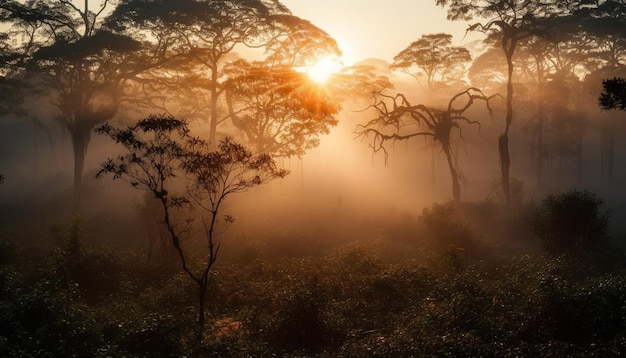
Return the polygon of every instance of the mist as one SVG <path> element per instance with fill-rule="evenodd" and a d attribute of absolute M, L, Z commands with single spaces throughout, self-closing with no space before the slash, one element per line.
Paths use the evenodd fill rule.
<path fill-rule="evenodd" d="M 340 45 L 331 34 L 277 2 L 188 1 L 156 3 L 132 0 L 80 7 L 46 0 L 32 3 L 9 2 L 0 6 L 0 21 L 7 30 L 0 38 L 0 136 L 0 356 L 225 356 L 389 357 L 404 356 L 614 356 L 626 350 L 626 194 L 624 85 L 626 58 L 623 3 L 503 2 L 504 11 L 487 1 L 435 1 L 451 20 L 477 21 L 469 28 L 479 39 L 463 46 L 443 27 L 415 36 L 389 60 L 369 58 L 344 64 Z"/>

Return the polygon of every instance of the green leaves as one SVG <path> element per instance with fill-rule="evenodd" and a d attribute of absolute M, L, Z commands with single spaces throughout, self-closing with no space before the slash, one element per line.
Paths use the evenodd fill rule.
<path fill-rule="evenodd" d="M 607 232 L 609 221 L 609 213 L 602 209 L 603 203 L 598 197 L 590 192 L 573 190 L 556 195 L 548 195 L 537 209 L 531 219 L 534 232 L 544 243 L 547 249 L 554 253 L 568 252 L 579 253 L 594 248 L 608 241 Z"/>
<path fill-rule="evenodd" d="M 626 111 L 626 80 L 623 78 L 617 78 L 603 80 L 603 90 L 599 98 L 599 105 L 601 109 L 605 110 L 609 110 L 616 109 L 622 111 Z"/>

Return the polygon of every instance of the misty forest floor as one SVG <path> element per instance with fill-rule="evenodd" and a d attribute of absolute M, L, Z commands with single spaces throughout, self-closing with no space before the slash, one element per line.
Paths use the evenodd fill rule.
<path fill-rule="evenodd" d="M 518 357 L 607 357 L 626 352 L 626 267 L 623 257 L 611 248 L 584 255 L 548 255 L 537 249 L 503 255 L 460 245 L 428 246 L 415 244 L 396 229 L 385 236 L 374 240 L 345 242 L 315 255 L 301 255 L 296 246 L 333 238 L 316 237 L 292 242 L 295 254 L 286 253 L 287 249 L 253 244 L 227 247 L 211 274 L 207 304 L 207 322 L 200 338 L 196 325 L 196 289 L 167 252 L 147 258 L 145 250 L 91 248 L 86 244 L 74 249 L 60 245 L 34 249 L 10 234 L 0 238 L 0 357 L 167 357 L 171 356 L 240 357 L 308 356 L 313 357 Z"/>

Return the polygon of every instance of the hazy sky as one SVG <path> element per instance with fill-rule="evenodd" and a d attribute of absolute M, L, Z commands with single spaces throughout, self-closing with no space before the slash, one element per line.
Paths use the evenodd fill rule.
<path fill-rule="evenodd" d="M 367 58 L 374 57 L 389 61 L 398 53 L 423 34 L 445 32 L 455 36 L 454 45 L 462 45 L 476 39 L 476 36 L 469 36 L 463 39 L 467 23 L 460 21 L 447 21 L 446 16 L 446 10 L 435 5 L 435 0 L 283 0 L 282 2 L 297 16 L 310 21 L 327 32 L 337 40 L 344 54 L 344 60 L 348 65 Z"/>

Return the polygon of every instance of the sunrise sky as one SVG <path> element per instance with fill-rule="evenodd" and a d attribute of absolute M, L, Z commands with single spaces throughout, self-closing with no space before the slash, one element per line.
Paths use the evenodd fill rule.
<path fill-rule="evenodd" d="M 435 5 L 435 0 L 283 0 L 282 2 L 297 16 L 310 21 L 327 32 L 337 40 L 344 54 L 344 62 L 348 65 L 358 61 L 373 57 L 382 59 L 390 62 L 394 56 L 423 34 L 445 32 L 455 36 L 454 45 L 464 45 L 478 38 L 477 35 L 464 37 L 467 24 L 461 21 L 452 22 L 446 19 L 446 10 Z"/>

